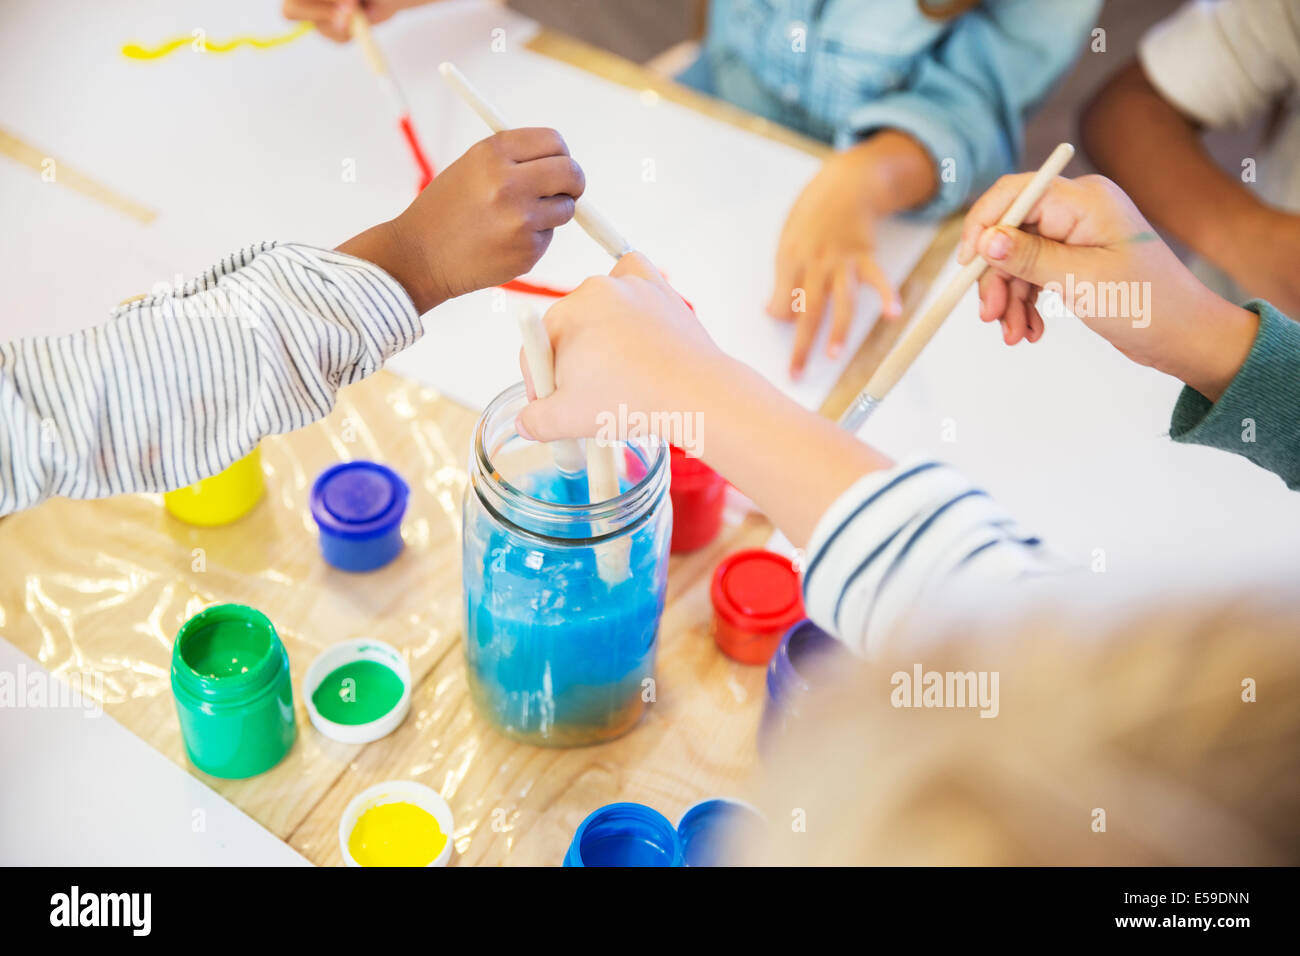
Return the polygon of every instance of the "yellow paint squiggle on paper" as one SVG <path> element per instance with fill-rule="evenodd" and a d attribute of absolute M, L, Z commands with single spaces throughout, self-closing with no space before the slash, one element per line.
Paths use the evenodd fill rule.
<path fill-rule="evenodd" d="M 128 58 L 140 60 L 159 59 L 187 45 L 195 45 L 195 52 L 226 53 L 244 45 L 259 49 L 268 49 L 289 43 L 311 31 L 313 27 L 309 21 L 302 21 L 293 31 L 273 37 L 240 36 L 224 41 L 208 40 L 203 32 L 174 38 L 153 49 L 147 49 L 134 42 L 122 45 L 121 53 Z"/>

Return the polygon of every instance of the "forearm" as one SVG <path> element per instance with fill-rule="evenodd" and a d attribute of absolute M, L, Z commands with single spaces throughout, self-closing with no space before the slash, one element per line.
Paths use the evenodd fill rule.
<path fill-rule="evenodd" d="M 704 417 L 701 443 L 704 459 L 757 504 L 794 545 L 807 550 L 803 589 L 809 616 L 862 655 L 873 651 L 906 615 L 923 606 L 930 589 L 968 586 L 979 590 L 998 589 L 1051 568 L 1038 539 L 1022 531 L 1003 510 L 958 472 L 932 461 L 897 465 L 826 419 L 796 405 L 750 369 L 729 358 L 711 363 L 707 375 L 683 374 L 675 399 L 678 406 L 698 409 Z"/>
<path fill-rule="evenodd" d="M 1231 239 L 1268 210 L 1241 181 L 1220 168 L 1205 149 L 1198 126 L 1165 100 L 1152 86 L 1135 61 L 1113 78 L 1086 109 L 1082 126 L 1085 147 L 1096 166 L 1121 186 L 1154 224 L 1204 257 L 1220 264 L 1231 258 Z"/>
<path fill-rule="evenodd" d="M 232 256 L 181 291 L 146 298 L 119 309 L 108 323 L 67 336 L 26 339 L 0 346 L 0 514 L 21 510 L 54 495 L 79 498 L 172 490 L 210 476 L 251 451 L 263 436 L 299 428 L 329 413 L 338 389 L 377 370 L 388 356 L 413 343 L 421 331 L 414 309 L 390 278 L 368 265 L 332 252 L 285 246 L 257 247 Z"/>
<path fill-rule="evenodd" d="M 701 449 L 704 460 L 756 503 L 796 547 L 806 545 L 818 521 L 840 495 L 866 473 L 891 467 L 890 460 L 821 416 L 801 408 L 750 368 L 731 358 L 721 358 L 701 375 L 685 375 L 680 380 L 686 383 L 665 406 L 696 409 L 702 417 Z"/>

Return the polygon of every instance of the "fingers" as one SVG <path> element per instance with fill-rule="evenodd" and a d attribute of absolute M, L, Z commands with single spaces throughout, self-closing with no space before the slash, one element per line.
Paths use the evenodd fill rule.
<path fill-rule="evenodd" d="M 521 170 L 534 195 L 543 197 L 566 196 L 576 199 L 582 195 L 585 189 L 585 175 L 577 163 L 566 154 L 550 155 L 524 164 Z"/>
<path fill-rule="evenodd" d="M 552 128 L 519 128 L 506 130 L 495 134 L 490 139 L 508 160 L 519 163 L 529 162 L 547 157 L 569 156 L 568 148 L 561 135 Z"/>
<path fill-rule="evenodd" d="M 1019 293 L 1024 287 L 1023 280 L 1012 280 L 1008 288 L 1008 302 L 1003 323 L 1004 327 L 1003 342 L 1009 346 L 1017 344 L 1024 339 L 1028 326 L 1028 318 L 1024 298 Z"/>
<path fill-rule="evenodd" d="M 1006 311 L 1008 300 L 1008 278 L 998 271 L 990 269 L 979 279 L 980 308 L 979 315 L 982 321 L 989 322 L 1002 319 Z"/>
<path fill-rule="evenodd" d="M 526 388 L 526 396 L 530 402 L 536 400 L 536 389 L 532 380 L 531 371 L 524 349 L 520 347 L 518 358 L 519 365 Z"/>
<path fill-rule="evenodd" d="M 531 400 L 516 416 L 515 425 L 516 432 L 523 438 L 535 441 L 545 442 L 568 436 L 564 435 L 559 420 L 560 404 L 554 395 L 547 398 Z"/>
<path fill-rule="evenodd" d="M 811 273 L 806 290 L 806 310 L 797 317 L 790 369 L 790 376 L 796 379 L 801 377 L 823 318 L 829 286 L 833 277 L 827 272 Z"/>
<path fill-rule="evenodd" d="M 352 14 L 358 8 L 358 0 L 285 0 L 282 10 L 285 17 L 294 20 L 307 20 L 312 22 L 320 33 L 328 38 L 337 42 L 344 42 L 350 38 L 351 30 L 350 22 Z"/>
<path fill-rule="evenodd" d="M 831 358 L 836 358 L 843 348 L 851 326 L 857 303 L 857 283 L 852 263 L 846 262 L 835 268 L 832 287 L 832 322 L 827 344 L 827 355 Z"/>
<path fill-rule="evenodd" d="M 1032 172 L 1001 176 L 972 206 L 965 217 L 957 256 L 958 262 L 964 265 L 974 257 L 978 238 L 985 230 L 997 223 L 1032 178 Z"/>
<path fill-rule="evenodd" d="M 858 257 L 858 274 L 862 281 L 872 286 L 880 297 L 882 315 L 889 320 L 901 317 L 902 305 L 896 289 L 888 277 L 878 265 L 873 257 L 868 254 Z"/>
<path fill-rule="evenodd" d="M 1087 263 L 1096 250 L 1092 247 L 1082 246 L 1071 247 L 1037 235 L 1009 227 L 999 226 L 984 231 L 978 238 L 976 251 L 991 264 L 1004 272 L 1038 286 L 1062 282 L 1067 272 L 1088 272 Z"/>
<path fill-rule="evenodd" d="M 795 289 L 799 287 L 802 274 L 802 264 L 799 257 L 786 254 L 778 254 L 775 282 L 767 308 L 768 314 L 774 318 L 789 320 L 796 318 L 794 307 Z"/>
<path fill-rule="evenodd" d="M 1039 234 L 1055 241 L 1075 242 L 1082 226 L 1091 220 L 1106 220 L 1116 209 L 1127 214 L 1133 228 L 1149 228 L 1128 199 L 1104 177 L 1088 176 L 1073 180 L 1057 177 L 1020 223 L 1023 231 Z M 995 226 L 1034 175 L 1026 173 L 1003 177 L 972 206 L 965 219 L 957 259 L 964 265 L 973 258 L 986 231 Z"/>
<path fill-rule="evenodd" d="M 980 319 L 985 322 L 999 320 L 1002 325 L 1003 340 L 1008 345 L 1014 345 L 1021 341 L 1037 342 L 1045 330 L 1044 322 L 1035 304 L 1040 289 L 1024 280 L 1012 277 L 997 270 L 988 270 L 980 280 Z"/>
<path fill-rule="evenodd" d="M 1029 331 L 1027 338 L 1031 343 L 1036 342 L 1041 338 L 1045 331 L 1045 323 L 1036 306 L 1037 290 L 1035 289 L 1031 299 L 1026 306 L 1029 317 Z"/>
<path fill-rule="evenodd" d="M 646 256 L 638 252 L 630 252 L 621 257 L 608 274 L 614 277 L 635 276 L 661 285 L 668 285 L 663 276 Z"/>
<path fill-rule="evenodd" d="M 559 227 L 570 221 L 573 217 L 577 202 L 569 195 L 552 195 L 538 198 L 535 202 L 533 213 L 530 218 L 531 224 L 536 231 L 548 231 Z"/>

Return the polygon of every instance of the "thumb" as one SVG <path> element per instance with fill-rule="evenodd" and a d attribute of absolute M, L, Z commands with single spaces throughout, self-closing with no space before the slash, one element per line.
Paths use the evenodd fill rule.
<path fill-rule="evenodd" d="M 532 441 L 547 442 L 570 436 L 565 434 L 561 426 L 560 406 L 554 395 L 546 398 L 532 400 L 517 414 L 515 422 L 515 430 L 520 437 Z"/>
<path fill-rule="evenodd" d="M 987 229 L 978 237 L 977 250 L 984 259 L 1002 271 L 1040 287 L 1053 282 L 1060 282 L 1067 272 L 1081 272 L 1081 259 L 1088 251 L 1081 247 L 1073 247 L 1009 226 L 996 226 Z"/>

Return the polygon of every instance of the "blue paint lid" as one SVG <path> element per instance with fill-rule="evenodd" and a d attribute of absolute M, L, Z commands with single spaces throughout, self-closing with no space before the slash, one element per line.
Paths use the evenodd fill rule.
<path fill-rule="evenodd" d="M 809 619 L 805 618 L 792 626 L 785 634 L 769 663 L 766 681 L 769 698 L 779 706 L 797 695 L 807 694 L 813 690 L 812 679 L 828 671 L 838 658 L 847 656 L 848 652 L 843 643 L 820 628 Z"/>
<path fill-rule="evenodd" d="M 578 827 L 563 862 L 564 867 L 679 867 L 684 865 L 681 844 L 676 830 L 664 816 L 651 808 L 637 803 L 626 802 L 607 805 L 589 814 Z"/>
<path fill-rule="evenodd" d="M 323 531 L 347 538 L 367 538 L 385 534 L 402 521 L 409 495 L 409 488 L 401 477 L 389 467 L 370 461 L 358 460 L 338 464 L 327 469 L 319 475 L 313 486 L 310 502 L 312 516 Z"/>
<path fill-rule="evenodd" d="M 698 803 L 686 810 L 677 826 L 685 865 L 692 867 L 710 867 L 726 865 L 724 853 L 730 847 L 752 845 L 754 840 L 761 839 L 766 820 L 758 811 L 747 803 L 731 799 L 715 798 Z"/>

